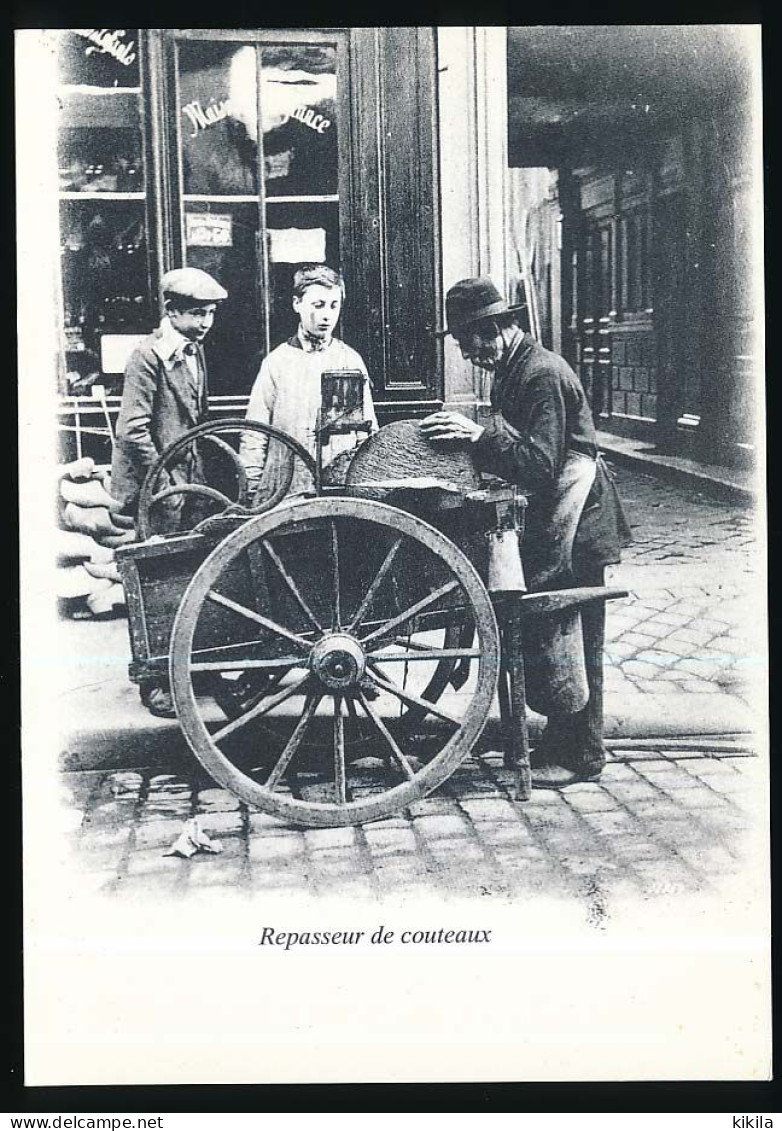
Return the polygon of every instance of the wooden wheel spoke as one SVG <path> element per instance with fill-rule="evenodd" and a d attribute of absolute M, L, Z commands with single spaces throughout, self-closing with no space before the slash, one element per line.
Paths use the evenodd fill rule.
<path fill-rule="evenodd" d="M 373 652 L 369 656 L 375 662 L 391 662 L 432 661 L 444 659 L 459 659 L 468 658 L 472 659 L 481 657 L 481 652 L 475 649 L 459 648 L 450 649 L 444 648 L 442 649 L 432 649 L 393 653 Z"/>
<path fill-rule="evenodd" d="M 331 541 L 333 592 L 332 628 L 337 630 L 340 626 L 341 617 L 340 602 L 340 571 L 338 538 L 336 521 L 332 519 L 330 524 L 331 528 Z"/>
<path fill-rule="evenodd" d="M 336 694 L 333 698 L 334 704 L 334 779 L 336 800 L 339 805 L 343 805 L 347 803 L 344 722 L 342 711 L 342 697 Z"/>
<path fill-rule="evenodd" d="M 318 622 L 287 569 L 277 553 L 268 541 L 263 541 L 263 547 L 272 561 L 284 583 L 313 627 L 319 632 L 323 632 L 323 626 Z"/>
<path fill-rule="evenodd" d="M 273 709 L 282 702 L 298 693 L 310 677 L 308 672 L 295 683 L 274 695 L 264 699 L 242 715 L 231 721 L 211 736 L 213 742 L 219 742 L 254 719 L 260 717 Z"/>
<path fill-rule="evenodd" d="M 440 587 L 408 608 L 362 639 L 361 643 L 365 647 L 375 640 L 380 641 L 394 633 L 397 628 L 437 602 L 460 586 L 459 581 L 453 580 Z"/>
<path fill-rule="evenodd" d="M 410 705 L 423 708 L 426 713 L 431 713 L 457 727 L 461 727 L 462 722 L 437 704 L 430 702 L 411 693 L 379 674 L 373 667 L 371 678 L 380 687 Z"/>
<path fill-rule="evenodd" d="M 311 644 L 305 639 L 264 616 L 245 606 L 239 604 L 221 594 L 214 589 L 210 589 L 206 597 L 213 602 L 226 608 L 264 627 L 269 631 L 290 641 L 304 651 L 309 651 Z"/>
<path fill-rule="evenodd" d="M 348 631 L 353 632 L 360 623 L 364 615 L 368 611 L 389 571 L 403 539 L 400 537 L 394 542 L 379 569 L 360 605 L 347 627 Z"/>
<path fill-rule="evenodd" d="M 248 699 L 245 706 L 248 710 L 252 709 L 265 698 L 269 696 L 285 677 L 291 669 L 282 669 L 277 673 L 270 677 L 269 681 L 266 687 L 257 692 Z"/>
<path fill-rule="evenodd" d="M 190 668 L 191 672 L 218 671 L 268 670 L 283 667 L 289 670 L 294 667 L 302 665 L 303 661 L 301 656 L 287 656 L 277 658 L 265 659 L 248 659 L 205 661 L 198 661 L 191 663 Z"/>
<path fill-rule="evenodd" d="M 266 788 L 271 791 L 275 789 L 299 747 L 303 739 L 306 730 L 322 697 L 321 693 L 308 697 L 302 715 L 265 784 Z"/>
<path fill-rule="evenodd" d="M 406 756 L 399 747 L 380 716 L 374 709 L 363 693 L 359 692 L 359 699 L 365 712 L 385 740 L 389 747 L 393 757 L 409 780 L 413 780 L 415 776 L 415 771 Z"/>

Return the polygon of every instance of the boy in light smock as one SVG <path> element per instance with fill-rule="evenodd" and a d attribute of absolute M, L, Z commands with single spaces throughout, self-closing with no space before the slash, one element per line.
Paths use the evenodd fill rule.
<path fill-rule="evenodd" d="M 310 264 L 297 269 L 293 282 L 293 307 L 299 318 L 298 330 L 291 338 L 274 349 L 264 360 L 252 389 L 246 419 L 268 424 L 287 433 L 302 444 L 314 457 L 316 453 L 316 426 L 321 403 L 321 377 L 324 372 L 338 370 L 359 370 L 364 375 L 363 394 L 364 418 L 371 422 L 373 432 L 378 428 L 366 367 L 359 353 L 333 335 L 344 300 L 344 281 L 339 273 L 322 264 Z M 242 438 L 241 453 L 250 481 L 262 479 L 263 495 L 273 492 L 284 474 L 288 450 L 259 434 L 246 433 Z M 293 476 L 288 495 L 314 493 L 313 478 L 299 459 L 294 459 Z M 341 447 L 353 446 L 354 438 L 346 435 L 331 437 L 329 458 L 334 459 Z"/>

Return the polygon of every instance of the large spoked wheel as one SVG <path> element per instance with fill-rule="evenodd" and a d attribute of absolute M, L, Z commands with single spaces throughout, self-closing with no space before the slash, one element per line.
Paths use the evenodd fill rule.
<path fill-rule="evenodd" d="M 449 539 L 423 521 L 382 503 L 340 498 L 296 502 L 249 521 L 217 545 L 192 579 L 175 618 L 170 647 L 171 686 L 180 724 L 195 755 L 215 780 L 249 804 L 286 821 L 311 826 L 339 826 L 375 820 L 397 812 L 442 784 L 472 749 L 488 717 L 499 674 L 499 634 L 491 601 L 474 567 Z M 268 675 L 262 691 L 228 722 L 216 711 L 209 691 L 210 679 L 248 673 Z M 458 695 L 444 693 L 438 683 L 452 660 L 466 667 L 467 679 Z M 404 715 L 411 708 L 427 734 L 412 737 Z M 423 697 L 437 675 L 437 702 Z M 462 648 L 457 641 L 469 631 L 470 645 Z M 371 750 L 359 737 L 372 732 Z"/>
<path fill-rule="evenodd" d="M 278 505 L 290 490 L 294 469 L 294 459 L 298 458 L 315 480 L 315 461 L 301 444 L 281 430 L 259 422 L 240 419 L 229 418 L 200 424 L 176 440 L 163 451 L 146 476 L 140 492 L 136 524 L 139 540 L 145 540 L 163 524 L 164 507 L 180 512 L 184 500 L 191 502 L 191 523 L 177 521 L 177 533 L 189 528 L 211 513 L 237 507 L 248 514 L 264 514 Z M 281 445 L 280 473 L 268 491 L 263 482 L 249 480 L 239 451 L 241 438 L 246 435 L 263 436 L 269 445 Z M 175 481 L 178 476 L 212 481 Z"/>

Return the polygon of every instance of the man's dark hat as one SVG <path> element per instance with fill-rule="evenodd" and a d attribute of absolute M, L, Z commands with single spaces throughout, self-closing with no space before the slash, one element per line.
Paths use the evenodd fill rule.
<path fill-rule="evenodd" d="M 502 297 L 491 279 L 487 277 L 466 278 L 453 285 L 448 291 L 446 297 L 446 316 L 447 328 L 434 331 L 438 336 L 455 335 L 468 326 L 484 319 L 525 309 L 523 305 L 509 306 L 506 300 Z"/>

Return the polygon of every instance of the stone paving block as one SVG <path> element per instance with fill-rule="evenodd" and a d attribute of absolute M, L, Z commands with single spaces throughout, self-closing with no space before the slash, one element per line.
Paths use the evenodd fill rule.
<path fill-rule="evenodd" d="M 210 788 L 199 791 L 197 797 L 197 807 L 199 812 L 218 811 L 227 811 L 238 809 L 241 803 L 239 799 L 224 789 Z"/>
<path fill-rule="evenodd" d="M 127 870 L 128 875 L 134 876 L 154 874 L 170 877 L 172 882 L 176 882 L 183 869 L 179 866 L 190 862 L 181 858 L 162 855 L 164 850 L 160 847 L 143 848 L 134 849 L 128 861 Z"/>
<path fill-rule="evenodd" d="M 308 854 L 308 862 L 315 870 L 318 875 L 329 875 L 362 874 L 364 870 L 364 862 L 362 854 L 355 849 L 338 848 L 314 851 Z"/>
<path fill-rule="evenodd" d="M 469 835 L 469 826 L 460 814 L 441 813 L 439 814 L 428 814 L 414 817 L 415 828 L 428 840 L 441 839 L 459 839 Z"/>
<path fill-rule="evenodd" d="M 378 885 L 382 888 L 394 887 L 426 880 L 429 874 L 429 870 L 423 861 L 416 859 L 394 859 L 378 861 L 373 870 L 373 874 Z"/>
<path fill-rule="evenodd" d="M 657 634 L 650 632 L 645 632 L 637 629 L 630 632 L 625 632 L 618 640 L 623 644 L 633 646 L 636 651 L 642 648 L 646 648 L 654 644 L 657 638 Z"/>
<path fill-rule="evenodd" d="M 652 785 L 642 780 L 623 780 L 615 782 L 607 781 L 604 786 L 620 804 L 627 808 L 633 809 L 637 802 L 653 802 L 659 798 L 659 792 Z"/>
<path fill-rule="evenodd" d="M 608 837 L 615 833 L 632 833 L 641 831 L 641 827 L 638 821 L 627 812 L 620 810 L 613 811 L 595 811 L 584 813 L 584 820 L 595 830 Z"/>
<path fill-rule="evenodd" d="M 514 804 L 505 798 L 496 796 L 489 798 L 461 798 L 461 807 L 473 821 L 514 821 L 519 818 Z"/>
<path fill-rule="evenodd" d="M 277 895 L 287 893 L 292 895 L 315 894 L 315 888 L 308 875 L 304 874 L 284 872 L 273 872 L 251 869 L 243 878 L 243 883 L 250 890 L 254 892 L 261 891 L 272 891 Z"/>
<path fill-rule="evenodd" d="M 654 680 L 657 670 L 656 665 L 647 661 L 627 660 L 622 663 L 621 667 L 624 674 L 634 679 L 639 679 Z"/>
<path fill-rule="evenodd" d="M 126 825 L 131 824 L 134 820 L 136 809 L 136 802 L 132 800 L 125 800 L 121 801 L 109 801 L 92 807 L 85 815 L 84 826 L 89 827 Z"/>
<path fill-rule="evenodd" d="M 619 860 L 624 863 L 640 860 L 664 862 L 670 858 L 670 854 L 666 847 L 653 842 L 644 834 L 616 834 L 611 837 L 611 853 Z"/>
<path fill-rule="evenodd" d="M 639 860 L 633 864 L 633 871 L 638 885 L 643 893 L 651 897 L 658 897 L 698 892 L 704 886 L 702 878 L 695 875 L 683 865 L 677 866 L 668 860 L 663 866 L 654 861 Z"/>
<path fill-rule="evenodd" d="M 535 839 L 531 829 L 526 825 L 519 822 L 515 824 L 507 823 L 481 825 L 479 832 L 481 842 L 491 847 L 514 845 L 522 846 L 534 843 Z"/>
<path fill-rule="evenodd" d="M 408 810 L 409 814 L 414 818 L 454 814 L 456 807 L 456 801 L 439 793 L 435 793 L 411 805 Z"/>
<path fill-rule="evenodd" d="M 635 689 L 639 692 L 651 695 L 661 694 L 670 696 L 682 694 L 682 681 L 680 676 L 674 681 L 661 682 L 660 675 L 673 674 L 662 672 L 654 680 L 638 679 L 635 682 Z"/>
<path fill-rule="evenodd" d="M 455 850 L 449 841 L 431 841 L 427 846 L 427 850 L 432 858 L 443 864 L 450 865 L 458 868 L 462 864 L 470 862 L 484 861 L 488 858 L 486 852 L 480 844 L 474 841 L 466 841 Z"/>
<path fill-rule="evenodd" d="M 351 826 L 332 828 L 309 828 L 304 830 L 303 835 L 309 849 L 314 849 L 355 846 L 358 839 L 356 828 Z"/>
<path fill-rule="evenodd" d="M 728 852 L 719 846 L 711 846 L 704 849 L 699 849 L 684 847 L 680 850 L 679 854 L 688 866 L 699 875 L 715 880 L 736 874 L 742 869 L 742 863 Z"/>
<path fill-rule="evenodd" d="M 649 829 L 649 835 L 657 841 L 675 849 L 685 846 L 702 845 L 708 844 L 710 839 L 708 831 L 690 817 L 681 813 L 677 816 L 666 816 L 657 820 Z"/>
<path fill-rule="evenodd" d="M 259 812 L 250 811 L 248 815 L 249 817 L 249 828 L 251 834 L 268 833 L 274 834 L 294 831 L 298 832 L 299 830 L 293 826 L 285 823 L 278 818 Z"/>
<path fill-rule="evenodd" d="M 210 836 L 217 836 L 242 832 L 244 825 L 244 817 L 241 810 L 223 811 L 209 811 L 199 816 L 200 827 Z"/>
<path fill-rule="evenodd" d="M 418 848 L 418 842 L 412 829 L 408 827 L 404 828 L 378 829 L 368 825 L 364 830 L 367 846 L 373 857 L 416 852 Z"/>
<path fill-rule="evenodd" d="M 655 622 L 664 625 L 675 626 L 673 627 L 688 625 L 690 618 L 684 613 L 669 611 L 657 613 L 654 619 Z"/>
<path fill-rule="evenodd" d="M 302 834 L 290 833 L 284 836 L 256 836 L 250 837 L 248 849 L 251 862 L 262 861 L 274 861 L 298 859 L 304 859 L 305 845 Z"/>
<path fill-rule="evenodd" d="M 226 885 L 237 886 L 242 882 L 244 873 L 244 861 L 239 858 L 212 857 L 208 862 L 208 866 L 201 866 L 193 868 L 189 875 L 190 888 L 197 889 L 208 887 L 218 887 Z"/>
<path fill-rule="evenodd" d="M 88 841 L 79 845 L 78 852 L 78 863 L 80 868 L 92 875 L 102 875 L 107 883 L 111 883 L 120 871 L 125 852 L 125 845 L 109 845 L 93 844 Z"/>
<path fill-rule="evenodd" d="M 152 848 L 168 848 L 174 843 L 183 831 L 183 822 L 176 820 L 152 820 L 140 823 L 135 829 L 135 845 L 137 849 Z"/>
<path fill-rule="evenodd" d="M 705 756 L 698 760 L 694 760 L 688 769 L 690 773 L 700 778 L 707 779 L 733 780 L 741 770 L 728 759 L 719 759 Z"/>
<path fill-rule="evenodd" d="M 724 798 L 715 791 L 705 788 L 694 791 L 688 791 L 686 798 L 677 797 L 676 800 L 678 800 L 682 806 L 690 811 L 700 811 L 706 809 L 713 809 L 724 808 L 725 804 Z"/>
<path fill-rule="evenodd" d="M 582 813 L 617 810 L 621 807 L 617 799 L 600 787 L 594 786 L 591 792 L 583 791 L 576 792 L 574 786 L 567 790 L 567 799 L 569 804 Z"/>

